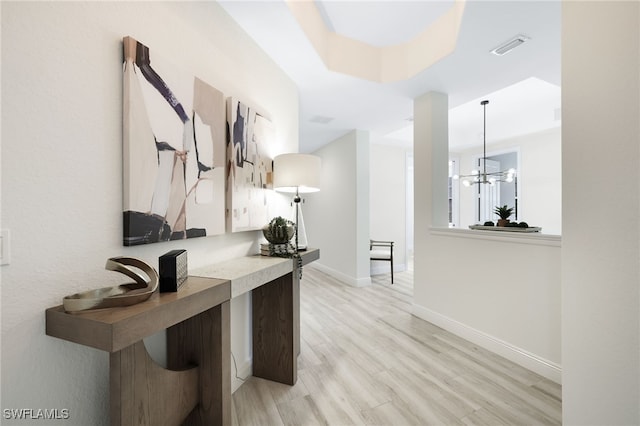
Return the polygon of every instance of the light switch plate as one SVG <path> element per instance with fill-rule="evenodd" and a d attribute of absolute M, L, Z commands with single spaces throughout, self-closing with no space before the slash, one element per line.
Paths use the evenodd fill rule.
<path fill-rule="evenodd" d="M 10 262 L 10 233 L 9 229 L 0 229 L 0 265 L 8 265 Z"/>

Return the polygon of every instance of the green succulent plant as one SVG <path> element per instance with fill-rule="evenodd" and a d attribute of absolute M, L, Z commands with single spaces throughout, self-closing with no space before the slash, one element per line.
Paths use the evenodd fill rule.
<path fill-rule="evenodd" d="M 263 234 L 268 241 L 273 244 L 285 244 L 293 237 L 295 230 L 295 223 L 280 216 L 276 216 L 263 228 Z"/>
<path fill-rule="evenodd" d="M 494 213 L 500 217 L 501 219 L 505 219 L 505 220 L 509 218 L 513 212 L 514 207 L 508 207 L 507 205 L 501 206 L 503 207 L 496 206 L 494 210 Z"/>

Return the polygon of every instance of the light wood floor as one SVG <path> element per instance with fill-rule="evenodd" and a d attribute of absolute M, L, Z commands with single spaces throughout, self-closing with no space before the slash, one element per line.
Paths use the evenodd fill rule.
<path fill-rule="evenodd" d="M 401 273 L 394 273 L 394 285 L 391 284 L 390 273 L 371 276 L 372 283 L 401 293 L 407 296 L 413 296 L 413 283 L 414 277 L 412 268 Z"/>
<path fill-rule="evenodd" d="M 393 290 L 384 275 L 375 277 L 373 286 L 362 288 L 350 287 L 311 267 L 305 267 L 301 288 L 301 350 L 297 385 L 292 387 L 253 377 L 249 378 L 233 395 L 233 425 L 241 425 L 471 425 L 541 425 L 561 423 L 561 387 L 552 382 L 411 315 L 411 297 L 403 293 L 400 286 Z M 395 277 L 402 281 L 401 273 Z"/>

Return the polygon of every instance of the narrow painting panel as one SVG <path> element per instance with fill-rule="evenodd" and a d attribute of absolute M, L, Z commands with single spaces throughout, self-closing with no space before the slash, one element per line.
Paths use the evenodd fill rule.
<path fill-rule="evenodd" d="M 225 232 L 225 135 L 226 131 L 225 98 L 221 92 L 189 73 L 180 70 L 131 37 L 124 37 L 123 89 L 123 172 L 124 194 L 123 198 L 124 246 L 221 234 Z"/>
<path fill-rule="evenodd" d="M 272 160 L 266 154 L 269 146 L 273 143 L 274 131 L 272 124 L 266 117 L 235 98 L 227 98 L 227 118 L 229 127 L 227 145 L 228 172 L 227 183 L 227 230 L 233 232 L 261 229 L 269 220 L 269 212 L 267 199 L 269 190 L 272 186 Z"/>

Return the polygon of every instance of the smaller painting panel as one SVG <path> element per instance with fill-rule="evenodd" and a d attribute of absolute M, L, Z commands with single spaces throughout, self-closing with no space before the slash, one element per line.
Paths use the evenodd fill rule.
<path fill-rule="evenodd" d="M 264 115 L 235 98 L 227 98 L 227 107 L 228 133 L 227 147 L 227 231 L 236 232 L 261 229 L 270 219 L 267 199 L 269 190 L 272 186 L 272 159 L 266 156 L 267 149 L 273 142 L 275 133 L 271 121 Z"/>

